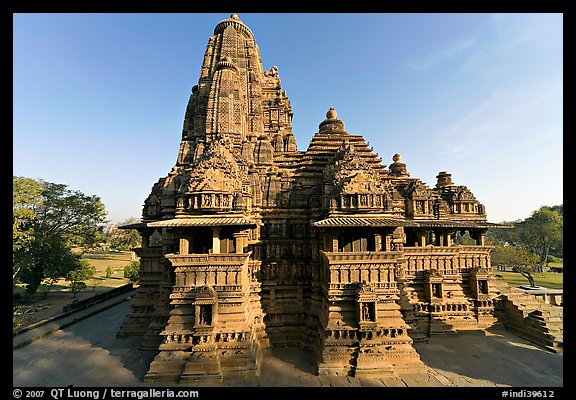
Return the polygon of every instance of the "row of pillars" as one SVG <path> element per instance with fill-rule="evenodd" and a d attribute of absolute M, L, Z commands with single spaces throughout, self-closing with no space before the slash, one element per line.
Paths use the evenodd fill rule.
<path fill-rule="evenodd" d="M 428 243 L 429 230 L 419 229 L 414 231 L 416 241 L 412 245 L 418 247 L 423 247 L 428 244 L 432 244 L 436 246 L 443 246 L 448 247 L 454 245 L 454 240 L 452 234 L 447 231 L 435 231 L 432 243 Z M 391 234 L 385 236 L 379 233 L 374 233 L 374 247 L 375 251 L 391 251 L 393 238 Z M 340 247 L 340 238 L 335 236 L 327 235 L 325 238 L 324 248 L 329 251 L 337 252 Z M 485 243 L 485 235 L 481 232 L 474 233 L 472 237 L 476 240 L 476 244 L 483 247 Z"/>
<path fill-rule="evenodd" d="M 409 246 L 424 247 L 430 243 L 436 246 L 447 247 L 451 246 L 455 243 L 453 237 L 454 232 L 449 230 L 439 229 L 431 231 L 427 229 L 415 229 L 408 232 L 414 234 L 414 243 L 408 243 Z M 392 233 L 384 235 L 380 233 L 373 233 L 374 251 L 392 251 L 393 235 Z M 340 242 L 341 238 L 335 234 L 326 234 L 324 237 L 324 244 L 323 248 L 327 251 L 338 252 L 342 245 Z M 476 245 L 485 246 L 485 232 L 481 230 L 469 231 L 472 238 L 476 240 Z M 432 232 L 432 239 L 429 243 L 428 239 Z M 364 239 L 368 238 L 364 235 Z"/>
<path fill-rule="evenodd" d="M 240 254 L 244 253 L 244 249 L 248 246 L 248 232 L 243 231 L 241 232 L 233 233 L 235 254 Z M 222 253 L 222 247 L 221 245 L 222 241 L 220 237 L 221 228 L 217 227 L 214 227 L 211 229 L 212 233 L 212 241 L 211 254 L 218 254 Z M 190 244 L 188 239 L 182 236 L 179 240 L 179 254 L 183 255 L 185 254 L 189 254 Z M 226 254 L 230 251 L 225 251 Z"/>
<path fill-rule="evenodd" d="M 452 235 L 448 232 L 439 231 L 441 232 L 434 232 L 434 243 L 429 243 L 439 246 L 444 246 L 448 247 L 453 245 Z M 417 241 L 413 244 L 417 247 L 419 246 L 423 247 L 427 245 L 427 239 L 429 232 L 428 230 L 416 230 L 414 231 Z"/>
<path fill-rule="evenodd" d="M 391 251 L 392 247 L 392 234 L 387 235 L 385 236 L 379 233 L 375 233 L 373 237 L 374 239 L 374 251 Z M 340 242 L 341 238 L 333 236 L 328 235 L 324 236 L 325 242 L 324 247 L 327 251 L 338 252 L 340 247 L 342 247 Z M 360 237 L 357 238 L 360 239 Z"/>

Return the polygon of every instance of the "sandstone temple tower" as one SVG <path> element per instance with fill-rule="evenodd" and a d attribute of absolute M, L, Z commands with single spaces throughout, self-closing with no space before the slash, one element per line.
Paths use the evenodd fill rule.
<path fill-rule="evenodd" d="M 275 67 L 264 71 L 253 33 L 235 14 L 217 24 L 208 42 L 197 85 L 193 87 L 184 118 L 181 142 L 175 165 L 167 176 L 158 179 L 144 205 L 141 223 L 124 227 L 139 229 L 144 243 L 136 251 L 141 261 L 141 281 L 119 336 L 142 335 L 142 348 L 159 350 L 146 375 L 146 381 L 182 383 L 259 375 L 263 351 L 270 346 L 293 346 L 310 350 L 319 375 L 378 376 L 425 368 L 412 344 L 431 336 L 487 328 L 495 322 L 494 311 L 496 294 L 488 247 L 483 240 L 487 229 L 496 225 L 487 222 L 484 207 L 467 187 L 453 183 L 449 172 L 439 172 L 434 188 L 411 176 L 398 153 L 387 168 L 363 137 L 349 133 L 333 108 L 329 109 L 306 151 L 298 151 L 291 124 L 292 108 Z M 455 245 L 455 237 L 466 232 L 477 242 L 473 245 Z"/>

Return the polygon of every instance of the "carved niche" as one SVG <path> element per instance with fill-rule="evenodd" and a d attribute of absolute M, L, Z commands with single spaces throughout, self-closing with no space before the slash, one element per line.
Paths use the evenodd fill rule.
<path fill-rule="evenodd" d="M 198 289 L 194 303 L 195 311 L 195 328 L 212 327 L 215 325 L 217 314 L 217 294 L 215 290 L 208 286 L 203 286 Z"/>
<path fill-rule="evenodd" d="M 472 215 L 485 215 L 485 206 L 478 202 L 478 201 L 469 189 L 465 186 L 459 185 L 461 186 L 448 186 L 440 187 L 439 190 L 442 198 L 448 205 L 451 214 Z"/>
<path fill-rule="evenodd" d="M 376 305 L 378 301 L 378 297 L 372 286 L 366 282 L 360 282 L 357 287 L 358 321 L 361 328 L 366 328 L 375 325 L 377 318 Z"/>
<path fill-rule="evenodd" d="M 344 143 L 336 154 L 335 163 L 327 165 L 324 171 L 324 195 L 330 210 L 349 211 L 386 211 L 392 208 L 392 197 L 385 182 L 379 178 L 379 173 L 357 154 L 352 144 Z"/>
<path fill-rule="evenodd" d="M 247 177 L 246 170 L 236 159 L 232 153 L 232 148 L 230 140 L 226 138 L 218 138 L 207 146 L 198 161 L 189 171 L 186 181 L 180 186 L 177 201 L 177 213 L 200 212 L 229 211 L 233 209 L 238 197 L 242 197 L 247 188 L 242 186 Z"/>
<path fill-rule="evenodd" d="M 439 214 L 439 207 L 438 203 L 440 199 L 439 195 L 420 181 L 416 180 L 410 183 L 403 189 L 406 205 L 406 214 L 410 217 L 432 217 Z"/>

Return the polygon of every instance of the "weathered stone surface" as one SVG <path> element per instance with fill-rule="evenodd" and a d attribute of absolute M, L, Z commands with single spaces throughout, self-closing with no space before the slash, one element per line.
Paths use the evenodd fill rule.
<path fill-rule="evenodd" d="M 413 345 L 432 336 L 491 328 L 503 289 L 496 287 L 490 263 L 490 247 L 483 241 L 487 229 L 498 225 L 487 222 L 484 207 L 466 186 L 454 184 L 448 171 L 440 171 L 434 188 L 411 176 L 398 153 L 388 169 L 362 136 L 349 134 L 334 108 L 330 108 L 306 151 L 298 151 L 291 125 L 292 110 L 276 66 L 264 71 L 252 31 L 235 14 L 217 24 L 208 42 L 198 83 L 193 87 L 183 123 L 182 140 L 174 168 L 154 185 L 144 204 L 141 223 L 128 227 L 140 230 L 144 246 L 137 251 L 142 263 L 140 287 L 119 336 L 144 335 L 143 348 L 160 350 L 144 379 L 150 382 L 198 383 L 231 379 L 251 381 L 260 375 L 263 351 L 271 347 L 294 346 L 314 353 L 314 372 L 322 376 L 317 385 L 361 385 L 359 378 L 377 378 L 385 385 L 399 384 L 398 375 L 409 373 L 423 380 L 409 384 L 430 385 L 425 367 Z M 513 323 L 524 315 L 519 311 L 512 316 L 513 327 L 547 330 L 543 317 L 533 314 L 530 324 Z M 472 245 L 456 244 L 457 235 L 467 232 L 477 242 Z M 506 308 L 515 308 L 510 295 Z"/>

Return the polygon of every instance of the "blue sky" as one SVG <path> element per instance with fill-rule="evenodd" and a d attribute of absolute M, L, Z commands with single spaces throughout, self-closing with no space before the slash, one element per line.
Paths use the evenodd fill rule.
<path fill-rule="evenodd" d="M 455 184 L 466 185 L 486 207 L 489 222 L 524 219 L 541 206 L 563 204 L 563 15 L 551 13 L 447 13 L 383 13 L 261 14 L 239 13 L 239 17 L 254 32 L 265 70 L 276 64 L 294 112 L 293 127 L 299 150 L 305 150 L 330 106 L 334 107 L 349 133 L 363 135 L 388 166 L 397 152 L 413 176 L 434 187 L 438 171 L 449 171 Z M 197 14 L 30 13 L 13 15 L 13 175 L 66 184 L 72 189 L 101 197 L 112 223 L 140 216 L 143 203 L 154 183 L 169 172 L 176 160 L 185 110 L 192 86 L 197 83 L 206 44 L 216 24 L 231 13 Z"/>

